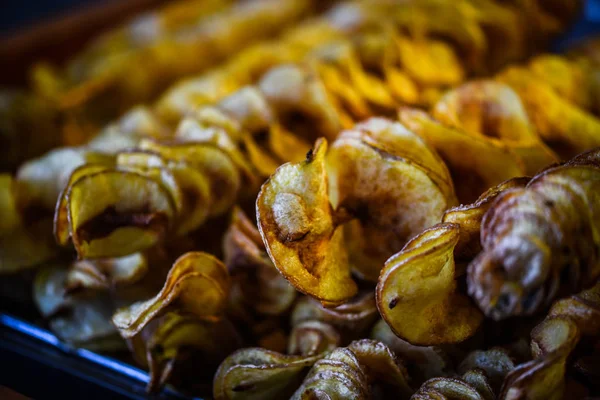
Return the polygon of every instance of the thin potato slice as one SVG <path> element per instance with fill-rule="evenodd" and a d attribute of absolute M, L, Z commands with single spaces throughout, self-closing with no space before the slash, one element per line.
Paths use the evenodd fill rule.
<path fill-rule="evenodd" d="M 314 71 L 307 66 L 286 64 L 273 68 L 263 76 L 258 85 L 260 90 L 276 113 L 281 123 L 292 131 L 296 131 L 293 126 L 287 126 L 285 119 L 290 116 L 294 117 L 301 113 L 302 118 L 292 118 L 291 124 L 303 122 L 307 120 L 314 122 L 307 126 L 311 131 L 303 132 L 310 141 L 322 136 L 332 141 L 340 130 L 341 126 L 336 108 L 332 102 L 328 92 Z"/>
<path fill-rule="evenodd" d="M 297 387 L 306 373 L 306 369 L 311 366 L 318 360 L 327 354 L 325 353 L 313 357 L 297 356 L 290 356 L 260 348 L 246 348 L 238 351 L 230 355 L 219 367 L 215 375 L 213 383 L 213 395 L 216 400 L 231 400 L 235 399 L 254 400 L 276 400 L 289 397 Z"/>
<path fill-rule="evenodd" d="M 150 370 L 150 379 L 147 386 L 148 393 L 157 393 L 169 380 L 185 372 L 178 369 L 183 361 L 190 358 L 202 363 L 207 371 L 193 371 L 195 377 L 201 379 L 212 379 L 212 372 L 225 358 L 239 347 L 241 341 L 232 324 L 227 320 L 211 321 L 201 320 L 191 315 L 180 312 L 171 311 L 158 318 L 154 324 L 149 325 L 139 334 L 129 340 L 130 347 L 135 353 L 136 358 Z"/>
<path fill-rule="evenodd" d="M 169 229 L 174 216 L 172 200 L 167 190 L 158 182 L 136 173 L 112 170 L 84 176 L 72 185 L 67 195 L 71 236 L 76 249 L 81 258 L 118 257 L 134 253 L 154 245 Z"/>
<path fill-rule="evenodd" d="M 268 141 L 268 147 L 274 155 L 285 162 L 302 162 L 311 148 L 310 144 L 298 137 L 294 135 L 279 124 L 273 124 L 269 130 Z"/>
<path fill-rule="evenodd" d="M 216 319 L 224 309 L 230 285 L 230 279 L 224 264 L 209 254 L 200 252 L 191 252 L 185 254 L 175 261 L 162 289 L 155 297 L 145 301 L 135 303 L 128 307 L 118 310 L 113 316 L 113 322 L 124 338 L 129 338 L 141 331 L 152 319 L 164 311 L 171 303 L 176 302 L 184 310 L 200 318 L 207 319 Z"/>
<path fill-rule="evenodd" d="M 600 146 L 600 120 L 593 115 L 579 108 L 562 97 L 548 84 L 538 78 L 532 73 L 526 69 L 518 67 L 511 67 L 500 74 L 496 79 L 509 85 L 519 94 L 532 121 L 538 133 L 547 144 L 563 157 L 567 158 L 592 148 Z"/>
<path fill-rule="evenodd" d="M 70 176 L 67 184 L 60 194 L 56 207 L 54 217 L 54 233 L 57 243 L 62 246 L 66 246 L 70 240 L 71 234 L 69 224 L 69 213 L 67 195 L 72 185 L 78 180 L 87 175 L 91 175 L 97 173 L 108 170 L 111 167 L 101 164 L 84 164 L 73 171 Z"/>
<path fill-rule="evenodd" d="M 239 288 L 240 296 L 236 298 L 241 302 L 240 307 L 249 308 L 262 315 L 280 315 L 289 309 L 296 298 L 297 292 L 273 265 L 266 252 L 261 236 L 257 229 L 240 208 L 235 207 L 232 213 L 232 222 L 223 239 L 224 261 L 232 277 L 233 285 Z"/>
<path fill-rule="evenodd" d="M 211 202 L 210 189 L 208 179 L 201 171 L 190 166 L 186 163 L 166 160 L 159 155 L 149 151 L 132 151 L 130 152 L 122 152 L 117 157 L 117 165 L 137 167 L 162 167 L 166 168 L 173 174 L 174 178 L 182 193 L 181 201 L 182 205 L 179 217 L 177 220 L 177 234 L 182 235 L 198 228 L 208 217 Z"/>
<path fill-rule="evenodd" d="M 174 143 L 168 144 L 160 143 L 150 140 L 143 140 L 139 143 L 141 149 L 155 152 L 162 156 L 163 158 L 177 162 L 183 162 L 200 171 L 207 177 L 210 187 L 211 205 L 209 215 L 216 216 L 226 212 L 235 202 L 240 189 L 241 183 L 240 175 L 234 163 L 224 150 L 212 144 L 206 143 Z"/>
<path fill-rule="evenodd" d="M 454 204 L 452 187 L 443 178 L 435 179 L 436 174 L 432 173 L 413 160 L 395 154 L 393 146 L 384 146 L 386 141 L 376 141 L 383 144 L 377 147 L 366 140 L 355 139 L 353 132 L 344 132 L 333 144 L 327 156 L 327 166 L 330 179 L 330 194 L 333 207 L 337 210 L 344 210 L 357 219 L 345 226 L 346 240 L 352 266 L 364 279 L 376 281 L 385 260 L 402 248 L 409 238 L 438 222 L 446 209 Z M 400 144 L 410 142 L 398 134 L 396 139 Z M 392 122 L 387 122 L 391 137 L 395 135 Z M 361 129 L 371 128 L 366 124 L 360 124 Z M 386 147 L 390 152 L 383 150 L 378 147 Z"/>
<path fill-rule="evenodd" d="M 256 188 L 258 184 L 256 175 L 251 165 L 237 147 L 237 143 L 230 135 L 229 130 L 210 124 L 204 125 L 193 118 L 185 118 L 180 123 L 175 134 L 176 140 L 180 140 L 187 143 L 209 143 L 225 151 L 237 168 L 241 175 L 244 181 L 244 185 L 248 186 L 248 190 L 251 191 Z M 235 136 L 241 136 L 240 132 Z"/>
<path fill-rule="evenodd" d="M 467 205 L 463 205 L 449 209 L 443 214 L 442 223 L 452 223 L 460 226 L 460 237 L 454 252 L 457 259 L 464 260 L 470 260 L 478 254 L 482 249 L 480 241 L 481 229 L 481 225 L 485 214 L 490 208 L 497 197 L 503 192 L 512 188 L 525 187 L 531 178 L 522 177 L 509 180 L 491 188 L 480 196 L 474 203 Z"/>
<path fill-rule="evenodd" d="M 0 174 L 0 238 L 16 229 L 21 225 L 21 218 L 17 207 L 16 190 L 16 184 L 12 176 L 8 174 Z"/>
<path fill-rule="evenodd" d="M 118 285 L 131 284 L 140 280 L 148 272 L 148 262 L 143 254 L 139 253 L 119 258 L 88 260 L 82 260 L 74 262 L 69 269 L 65 284 L 67 291 L 72 292 L 83 288 L 98 289 L 108 289 Z"/>
<path fill-rule="evenodd" d="M 537 136 L 518 95 L 508 86 L 499 82 L 488 80 L 480 80 L 467 83 L 445 94 L 435 106 L 433 116 L 443 124 L 449 127 L 461 130 L 471 135 L 489 139 L 493 142 L 497 140 L 513 150 L 524 163 L 526 174 L 535 174 L 543 168 L 551 164 L 559 161 L 558 156 L 551 151 Z"/>
<path fill-rule="evenodd" d="M 316 142 L 314 149 L 309 152 L 305 161 L 297 164 L 289 163 L 279 167 L 275 173 L 262 187 L 256 203 L 258 227 L 270 257 L 276 267 L 297 290 L 310 295 L 329 305 L 341 304 L 351 298 L 358 291 L 355 282 L 351 279 L 349 266 L 343 240 L 343 231 L 337 226 L 327 193 L 328 183 L 325 162 L 327 143 L 323 138 Z"/>
<path fill-rule="evenodd" d="M 91 350 L 111 351 L 124 349 L 124 343 L 110 320 L 112 309 L 111 302 L 106 294 L 99 294 L 79 296 L 68 295 L 65 290 L 65 284 L 68 270 L 52 266 L 47 266 L 38 271 L 33 283 L 33 299 L 38 309 L 44 318 L 48 320 L 51 330 L 61 339 L 73 345 L 87 348 Z"/>
<path fill-rule="evenodd" d="M 336 330 L 330 324 L 315 320 L 309 320 L 298 324 L 294 326 L 290 334 L 288 342 L 287 353 L 293 355 L 312 356 L 331 351 L 338 347 L 341 341 L 340 336 Z"/>
<path fill-rule="evenodd" d="M 0 275 L 5 274 L 13 274 L 33 267 L 58 256 L 59 252 L 59 248 L 57 247 L 52 234 L 52 220 L 48 218 L 44 218 L 24 226 L 20 224 L 9 233 L 0 237 Z"/>
<path fill-rule="evenodd" d="M 511 178 L 525 175 L 525 166 L 520 158 L 508 147 L 500 143 L 469 135 L 463 131 L 445 127 L 433 119 L 425 112 L 414 109 L 402 108 L 399 113 L 399 119 L 409 129 L 417 134 L 436 150 L 447 163 L 454 179 L 459 200 L 464 203 L 468 203 L 476 199 L 485 190 Z"/>
<path fill-rule="evenodd" d="M 468 298 L 457 292 L 455 278 L 454 249 L 459 239 L 460 226 L 452 224 L 441 224 L 427 230 L 409 242 L 403 250 L 389 259 L 381 273 L 376 292 L 378 308 L 382 317 L 399 337 L 417 345 L 431 345 L 460 342 L 472 336 L 482 321 L 483 316 L 470 302 Z"/>

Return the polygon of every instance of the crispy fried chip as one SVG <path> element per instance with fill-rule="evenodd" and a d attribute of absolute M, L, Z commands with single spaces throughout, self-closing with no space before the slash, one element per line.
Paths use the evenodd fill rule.
<path fill-rule="evenodd" d="M 469 299 L 456 291 L 454 255 L 453 251 L 459 239 L 459 226 L 452 224 L 441 224 L 427 230 L 409 242 L 402 251 L 389 259 L 381 273 L 376 292 L 378 309 L 381 315 L 395 333 L 400 337 L 415 345 L 430 345 L 459 342 L 473 335 L 482 321 L 482 315 L 471 304 Z"/>
<path fill-rule="evenodd" d="M 70 266 L 66 280 L 65 287 L 68 292 L 76 291 L 83 288 L 98 289 L 108 289 L 118 285 L 125 285 L 134 283 L 140 280 L 148 272 L 148 262 L 145 256 L 140 253 L 135 253 L 131 255 L 119 258 L 87 260 L 80 260 L 75 262 Z"/>
<path fill-rule="evenodd" d="M 360 124 L 353 130 L 343 132 L 332 145 L 327 157 L 327 168 L 331 183 L 330 190 L 331 201 L 334 209 L 344 210 L 357 219 L 345 227 L 350 260 L 355 270 L 368 280 L 376 281 L 383 264 L 388 257 L 401 249 L 409 238 L 439 221 L 444 211 L 455 203 L 452 184 L 449 175 L 442 162 L 418 137 L 399 124 L 383 119 L 376 118 Z"/>
<path fill-rule="evenodd" d="M 449 127 L 461 130 L 471 135 L 488 138 L 491 142 L 499 141 L 511 149 L 524 162 L 526 174 L 535 174 L 543 168 L 558 161 L 557 155 L 544 145 L 536 134 L 518 95 L 507 85 L 489 80 L 482 80 L 467 83 L 445 94 L 441 100 L 436 104 L 432 115 L 443 124 Z"/>
<path fill-rule="evenodd" d="M 370 336 L 371 338 L 384 344 L 400 359 L 404 362 L 412 382 L 418 384 L 435 377 L 446 376 L 450 373 L 452 366 L 450 358 L 440 347 L 430 346 L 419 346 L 413 345 L 395 335 L 388 325 L 384 320 L 379 320 L 374 326 Z"/>
<path fill-rule="evenodd" d="M 368 331 L 376 320 L 378 315 L 374 297 L 372 292 L 366 292 L 358 295 L 346 303 L 333 308 L 325 307 L 317 301 L 308 297 L 301 298 L 296 304 L 292 312 L 291 319 L 292 326 L 295 326 L 303 322 L 316 320 L 327 323 L 334 327 L 340 334 L 342 339 L 342 344 L 346 344 L 352 340 L 363 337 Z"/>
<path fill-rule="evenodd" d="M 325 168 L 325 154 L 327 150 L 326 140 L 319 140 L 304 162 L 297 164 L 288 163 L 278 168 L 276 172 L 262 187 L 256 203 L 258 227 L 270 257 L 276 267 L 296 289 L 312 296 L 329 305 L 335 305 L 346 301 L 356 293 L 357 287 L 351 277 L 343 240 L 343 230 L 337 227 L 327 193 L 328 187 L 327 174 Z"/>
<path fill-rule="evenodd" d="M 250 308 L 262 315 L 280 315 L 289 309 L 296 298 L 297 293 L 293 286 L 289 284 L 274 266 L 267 254 L 260 234 L 254 224 L 250 221 L 239 207 L 235 207 L 232 213 L 232 222 L 223 239 L 224 261 L 232 277 L 232 285 L 238 287 L 241 294 L 239 300 L 243 302 L 241 306 Z"/>
<path fill-rule="evenodd" d="M 128 338 L 133 336 L 146 326 L 148 322 L 161 313 L 174 301 L 182 309 L 200 318 L 213 319 L 218 317 L 224 308 L 230 285 L 228 274 L 225 265 L 209 254 L 200 252 L 191 252 L 183 255 L 174 263 L 172 268 L 161 291 L 153 298 L 146 301 L 135 303 L 128 307 L 118 310 L 113 316 L 113 322 L 123 337 Z"/>
<path fill-rule="evenodd" d="M 219 367 L 215 375 L 213 386 L 213 395 L 216 400 L 243 399 L 267 400 L 271 399 L 275 400 L 289 397 L 301 382 L 308 368 L 327 353 L 310 357 L 285 355 L 260 348 L 246 348 L 238 351 L 230 355 Z"/>
<path fill-rule="evenodd" d="M 154 245 L 168 230 L 174 215 L 173 201 L 168 192 L 159 182 L 134 172 L 110 170 L 84 176 L 71 185 L 67 194 L 68 212 L 72 240 L 78 253 L 81 258 L 107 257 L 118 257 L 134 253 Z"/>
<path fill-rule="evenodd" d="M 522 161 L 512 149 L 500 142 L 477 136 L 472 136 L 461 130 L 446 127 L 433 119 L 425 112 L 414 109 L 402 108 L 399 113 L 399 119 L 409 129 L 417 134 L 436 150 L 447 163 L 453 178 L 459 200 L 466 203 L 473 201 L 485 190 L 511 178 L 525 175 L 525 166 Z"/>
<path fill-rule="evenodd" d="M 38 271 L 33 284 L 33 298 L 41 314 L 48 320 L 52 331 L 63 340 L 74 345 L 84 347 L 91 350 L 108 351 L 123 350 L 125 344 L 118 334 L 110 319 L 112 308 L 110 300 L 106 294 L 85 294 L 81 296 L 70 296 L 65 291 L 65 286 L 67 275 L 67 270 L 56 267 L 44 267 Z"/>
<path fill-rule="evenodd" d="M 196 358 L 207 369 L 215 369 L 227 356 L 240 347 L 241 339 L 229 321 L 225 319 L 217 321 L 208 321 L 199 319 L 191 315 L 175 311 L 171 311 L 156 319 L 153 323 L 146 326 L 142 332 L 129 340 L 129 344 L 137 359 L 150 370 L 150 380 L 147 386 L 147 392 L 154 393 L 158 391 L 179 372 L 178 367 L 185 359 Z M 196 378 L 207 378 L 209 374 L 193 372 Z"/>

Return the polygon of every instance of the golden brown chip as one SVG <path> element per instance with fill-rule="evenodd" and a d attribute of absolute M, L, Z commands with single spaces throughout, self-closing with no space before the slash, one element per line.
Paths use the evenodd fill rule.
<path fill-rule="evenodd" d="M 593 150 L 564 165 L 548 169 L 532 179 L 526 188 L 516 188 L 503 192 L 486 213 L 483 220 L 481 241 L 484 250 L 469 264 L 467 281 L 470 293 L 483 311 L 495 320 L 517 315 L 532 315 L 550 303 L 560 293 L 567 294 L 594 284 L 600 274 L 600 264 L 597 250 L 600 245 L 598 239 L 599 203 L 593 199 L 600 188 L 600 169 L 597 165 L 599 150 Z"/>
<path fill-rule="evenodd" d="M 261 315 L 280 315 L 289 309 L 296 298 L 297 293 L 293 286 L 289 284 L 274 266 L 268 256 L 260 235 L 256 227 L 246 216 L 240 208 L 235 207 L 232 213 L 232 222 L 223 239 L 224 261 L 232 277 L 232 285 L 236 287 L 240 294 L 241 307 L 252 309 Z"/>
<path fill-rule="evenodd" d="M 123 337 L 128 338 L 133 336 L 146 326 L 152 319 L 163 312 L 168 306 L 176 301 L 176 305 L 182 309 L 202 319 L 213 319 L 218 318 L 225 306 L 230 284 L 226 267 L 217 259 L 207 253 L 197 252 L 191 252 L 183 255 L 174 263 L 162 289 L 155 297 L 145 301 L 135 303 L 128 307 L 118 310 L 113 316 L 113 322 Z"/>
<path fill-rule="evenodd" d="M 453 251 L 459 239 L 460 226 L 452 224 L 440 224 L 427 230 L 406 244 L 403 250 L 389 259 L 381 273 L 377 287 L 377 303 L 380 314 L 397 335 L 414 345 L 430 345 L 460 342 L 473 335 L 482 321 L 482 316 L 467 297 L 457 292 L 454 257 Z"/>
<path fill-rule="evenodd" d="M 452 378 L 448 377 L 433 378 L 424 383 L 413 396 L 411 400 L 450 400 L 454 399 L 467 400 L 494 400 L 495 396 L 493 391 L 490 386 L 484 371 L 479 369 L 475 369 L 466 373 L 460 377 L 456 377 Z"/>
<path fill-rule="evenodd" d="M 560 155 L 567 158 L 592 148 L 600 146 L 600 120 L 593 115 L 579 108 L 553 90 L 551 86 L 540 79 L 525 68 L 517 67 L 511 67 L 500 74 L 497 79 L 509 85 L 518 93 L 522 100 L 529 116 L 541 138 Z"/>
<path fill-rule="evenodd" d="M 526 174 L 534 174 L 545 167 L 558 161 L 558 156 L 545 146 L 536 134 L 518 95 L 507 85 L 489 80 L 481 80 L 467 83 L 447 93 L 443 97 L 435 106 L 432 115 L 443 124 L 454 129 L 462 130 L 470 135 L 489 139 L 492 143 L 498 141 L 510 148 L 524 162 Z"/>
<path fill-rule="evenodd" d="M 452 175 L 459 200 L 464 203 L 472 202 L 482 193 L 491 187 L 514 177 L 525 175 L 525 165 L 512 149 L 498 141 L 491 141 L 485 137 L 472 136 L 460 130 L 446 127 L 433 119 L 426 113 L 420 110 L 403 108 L 399 113 L 399 119 L 409 129 L 417 134 L 436 150 L 447 163 Z"/>
<path fill-rule="evenodd" d="M 401 249 L 409 238 L 438 222 L 446 209 L 454 204 L 454 195 L 450 178 L 441 161 L 426 146 L 420 139 L 400 125 L 384 119 L 372 119 L 356 126 L 356 130 L 346 131 L 333 143 L 327 157 L 327 167 L 330 180 L 330 196 L 334 209 L 343 210 L 356 219 L 345 227 L 350 261 L 354 269 L 365 279 L 376 281 L 383 264 L 387 258 Z M 417 148 L 413 151 L 421 155 L 411 158 L 412 150 L 403 150 L 412 145 Z"/>
<path fill-rule="evenodd" d="M 141 149 L 155 152 L 165 159 L 177 162 L 182 162 L 202 172 L 209 182 L 211 201 L 209 215 L 216 216 L 225 212 L 235 203 L 241 185 L 240 176 L 235 164 L 228 154 L 217 146 L 209 143 L 175 143 L 165 144 L 150 140 L 143 140 L 139 143 Z"/>
<path fill-rule="evenodd" d="M 343 231 L 337 226 L 331 206 L 329 202 L 327 173 L 325 167 L 325 156 L 327 149 L 326 140 L 319 140 L 304 162 L 297 164 L 289 163 L 279 167 L 275 173 L 262 187 L 256 202 L 258 227 L 270 257 L 276 267 L 297 290 L 310 295 L 329 305 L 340 304 L 351 298 L 357 291 L 356 285 L 350 276 L 350 272 L 343 240 Z"/>
<path fill-rule="evenodd" d="M 0 238 L 0 274 L 12 274 L 33 267 L 57 257 L 59 253 L 59 249 L 56 245 L 52 232 L 52 220 L 49 218 L 44 218 L 24 226 L 21 224 L 15 228 L 9 233 Z"/>
<path fill-rule="evenodd" d="M 110 170 L 83 176 L 71 185 L 67 194 L 68 212 L 71 236 L 74 245 L 81 258 L 118 257 L 131 254 L 154 245 L 170 228 L 174 215 L 172 199 L 168 192 L 159 182 L 134 172 Z"/>
<path fill-rule="evenodd" d="M 159 391 L 166 383 L 179 375 L 184 374 L 179 368 L 184 361 L 195 361 L 195 365 L 201 364 L 204 369 L 209 369 L 210 373 L 194 371 L 194 378 L 198 380 L 212 379 L 212 371 L 231 353 L 239 348 L 241 340 L 233 326 L 228 320 L 210 321 L 202 320 L 181 312 L 171 311 L 158 318 L 144 328 L 142 332 L 127 341 L 137 360 L 150 371 L 150 380 L 147 386 L 147 392 L 154 393 Z"/>

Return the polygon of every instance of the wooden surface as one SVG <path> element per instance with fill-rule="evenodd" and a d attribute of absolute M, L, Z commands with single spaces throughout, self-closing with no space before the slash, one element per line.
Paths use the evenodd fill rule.
<path fill-rule="evenodd" d="M 37 60 L 49 60 L 55 62 L 61 62 L 82 48 L 91 37 L 109 28 L 125 21 L 137 13 L 157 6 L 168 0 L 103 0 L 92 6 L 68 12 L 61 16 L 14 33 L 7 37 L 0 37 L 0 85 L 20 85 L 25 82 L 29 66 Z M 32 6 L 24 3 L 23 7 Z"/>

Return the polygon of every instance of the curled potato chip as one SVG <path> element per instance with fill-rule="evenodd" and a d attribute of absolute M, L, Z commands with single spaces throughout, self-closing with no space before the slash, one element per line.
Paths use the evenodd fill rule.
<path fill-rule="evenodd" d="M 66 280 L 65 287 L 68 292 L 76 291 L 83 288 L 98 289 L 107 289 L 116 285 L 131 284 L 140 280 L 148 272 L 148 262 L 143 254 L 139 253 L 135 253 L 131 255 L 119 258 L 106 259 L 84 260 L 76 261 L 70 266 Z"/>
<path fill-rule="evenodd" d="M 479 369 L 475 369 L 464 374 L 460 377 L 443 377 L 430 379 L 422 385 L 419 389 L 411 398 L 413 400 L 449 400 L 453 399 L 470 400 L 495 400 L 495 395 L 489 384 L 484 371 Z"/>
<path fill-rule="evenodd" d="M 213 385 L 213 395 L 215 400 L 236 399 L 279 399 L 289 397 L 301 382 L 309 367 L 313 365 L 316 361 L 325 355 L 325 353 L 310 357 L 285 355 L 260 348 L 246 348 L 232 354 L 223 361 L 215 374 Z"/>
<path fill-rule="evenodd" d="M 45 218 L 24 226 L 21 224 L 8 233 L 0 237 L 0 274 L 12 274 L 30 268 L 57 257 L 59 253 L 59 249 L 56 245 L 52 233 L 52 219 Z"/>
<path fill-rule="evenodd" d="M 546 306 L 561 292 L 567 294 L 595 283 L 600 273 L 600 264 L 598 260 L 597 222 L 600 215 L 600 210 L 594 198 L 599 186 L 598 150 L 593 150 L 563 165 L 548 169 L 534 177 L 525 188 L 516 188 L 502 193 L 485 215 L 482 226 L 481 242 L 484 250 L 469 264 L 467 279 L 470 293 L 483 311 L 495 320 L 517 315 L 531 315 Z"/>
<path fill-rule="evenodd" d="M 173 201 L 168 192 L 159 182 L 134 172 L 111 170 L 83 176 L 71 185 L 67 194 L 68 214 L 72 241 L 81 258 L 109 257 L 118 257 L 134 253 L 154 245 L 169 229 L 174 215 Z"/>
<path fill-rule="evenodd" d="M 382 317 L 399 337 L 417 345 L 430 345 L 460 342 L 472 336 L 481 323 L 483 318 L 467 297 L 457 292 L 454 257 L 453 251 L 459 239 L 460 226 L 452 224 L 440 224 L 425 231 L 407 243 L 403 250 L 389 259 L 381 273 L 376 292 L 378 308 Z"/>
<path fill-rule="evenodd" d="M 485 372 L 489 380 L 489 384 L 493 389 L 494 393 L 498 392 L 506 375 L 515 368 L 515 362 L 506 350 L 501 348 L 493 348 L 485 351 L 477 350 L 469 353 L 466 358 L 462 361 L 457 370 L 460 374 L 464 374 L 476 368 L 481 369 Z"/>
<path fill-rule="evenodd" d="M 199 170 L 192 167 L 184 162 L 169 161 L 164 159 L 158 154 L 148 151 L 129 151 L 119 153 L 117 157 L 117 165 L 127 168 L 128 167 L 154 168 L 157 167 L 168 169 L 173 176 L 177 187 L 172 189 L 176 196 L 180 198 L 179 213 L 176 230 L 178 234 L 182 235 L 191 231 L 199 227 L 208 217 L 211 199 L 208 178 Z"/>
<path fill-rule="evenodd" d="M 519 365 L 506 377 L 499 398 L 509 400 L 509 399 L 526 398 L 535 400 L 548 399 L 562 399 L 565 391 L 567 360 L 582 336 L 587 337 L 596 337 L 600 332 L 600 325 L 597 320 L 600 315 L 600 282 L 593 287 L 570 297 L 558 301 L 552 306 L 546 319 L 536 326 L 531 333 L 531 349 L 534 359 Z"/>
<path fill-rule="evenodd" d="M 339 399 L 367 399 L 371 397 L 371 384 L 381 382 L 392 386 L 391 392 L 395 397 L 408 399 L 412 392 L 407 383 L 407 377 L 404 368 L 386 346 L 380 342 L 365 339 L 351 343 L 347 348 L 338 348 L 322 359 L 316 362 L 302 384 L 290 399 L 316 398 Z"/>
<path fill-rule="evenodd" d="M 14 180 L 10 174 L 0 174 L 0 237 L 1 237 L 14 230 L 21 224 L 21 220 L 17 206 L 16 191 L 16 185 Z"/>
<path fill-rule="evenodd" d="M 477 255 L 482 249 L 480 241 L 481 227 L 482 221 L 485 214 L 492 205 L 494 200 L 504 191 L 512 188 L 523 187 L 530 181 L 530 178 L 522 177 L 508 180 L 488 190 L 479 197 L 474 203 L 451 208 L 445 212 L 441 222 L 446 223 L 452 223 L 460 226 L 460 237 L 455 249 L 455 257 L 458 259 L 471 259 Z"/>
<path fill-rule="evenodd" d="M 459 200 L 467 203 L 472 201 L 483 192 L 489 188 L 514 177 L 525 175 L 525 167 L 521 159 L 507 146 L 499 142 L 494 142 L 484 137 L 472 136 L 461 130 L 446 127 L 433 119 L 425 112 L 414 109 L 402 108 L 399 113 L 399 119 L 406 127 L 417 134 L 436 150 L 447 163 L 453 178 Z"/>
<path fill-rule="evenodd" d="M 48 320 L 50 328 L 55 334 L 63 340 L 74 345 L 94 350 L 109 351 L 122 350 L 125 344 L 112 324 L 110 318 L 112 311 L 111 302 L 106 294 L 84 294 L 76 296 L 68 295 L 65 290 L 66 286 L 67 270 L 57 267 L 44 267 L 37 272 L 33 285 L 33 298 L 42 316 Z"/>
<path fill-rule="evenodd" d="M 260 90 L 276 113 L 282 125 L 310 140 L 314 140 L 321 136 L 331 139 L 335 138 L 341 127 L 337 111 L 326 89 L 314 71 L 306 66 L 284 64 L 272 69 L 264 75 L 258 84 Z"/>
<path fill-rule="evenodd" d="M 541 141 L 536 134 L 518 95 L 507 85 L 489 80 L 483 80 L 466 83 L 444 95 L 441 100 L 437 102 L 433 111 L 433 116 L 443 124 L 449 127 L 462 130 L 471 135 L 489 138 L 492 142 L 498 140 L 512 150 L 524 162 L 526 174 L 535 174 L 543 168 L 558 161 L 558 157 L 548 148 Z"/>
<path fill-rule="evenodd" d="M 275 173 L 262 187 L 256 203 L 258 227 L 270 257 L 276 267 L 297 290 L 312 296 L 327 304 L 336 305 L 346 301 L 356 293 L 357 287 L 351 277 L 343 240 L 343 231 L 337 226 L 327 193 L 328 182 L 325 167 L 326 141 L 322 139 L 317 141 L 313 150 L 309 152 L 305 161 L 298 164 L 289 163 L 279 167 Z"/>
<path fill-rule="evenodd" d="M 235 207 L 232 214 L 232 222 L 223 239 L 224 261 L 232 277 L 232 285 L 239 287 L 241 294 L 240 299 L 243 303 L 243 307 L 250 308 L 262 315 L 280 315 L 290 308 L 296 297 L 297 292 L 284 278 L 273 265 L 266 252 L 260 235 L 256 227 L 246 216 L 240 208 Z"/>
<path fill-rule="evenodd" d="M 362 337 L 367 333 L 377 319 L 378 315 L 374 297 L 372 293 L 363 293 L 358 295 L 353 299 L 346 303 L 333 308 L 325 307 L 315 300 L 308 297 L 301 298 L 296 304 L 292 312 L 291 319 L 292 327 L 307 321 L 320 321 L 331 325 L 340 333 L 343 345 L 354 339 Z"/>
<path fill-rule="evenodd" d="M 150 380 L 147 387 L 147 392 L 154 393 L 161 389 L 166 383 L 185 371 L 178 370 L 184 360 L 193 359 L 197 364 L 201 363 L 204 368 L 210 370 L 210 374 L 194 372 L 195 379 L 212 379 L 212 369 L 216 368 L 226 357 L 240 346 L 241 340 L 231 323 L 227 320 L 211 321 L 201 320 L 190 315 L 175 311 L 171 311 L 158 318 L 144 328 L 139 334 L 128 340 L 128 344 L 139 362 L 150 370 Z"/>
<path fill-rule="evenodd" d="M 538 133 L 545 142 L 559 154 L 563 157 L 571 157 L 588 149 L 600 146 L 600 120 L 593 115 L 579 108 L 553 90 L 551 86 L 537 77 L 527 69 L 519 67 L 511 67 L 500 74 L 497 79 L 513 88 L 520 96 L 531 120 L 535 126 Z"/>
<path fill-rule="evenodd" d="M 293 327 L 289 337 L 287 350 L 288 354 L 307 356 L 313 356 L 325 352 L 333 351 L 340 343 L 340 336 L 332 326 L 323 322 L 315 320 L 301 322 Z"/>
<path fill-rule="evenodd" d="M 356 130 L 346 131 L 333 143 L 327 155 L 327 167 L 330 180 L 330 196 L 334 209 L 344 210 L 357 219 L 345 227 L 350 260 L 354 269 L 366 279 L 376 281 L 383 264 L 388 257 L 401 249 L 409 238 L 439 221 L 444 211 L 454 204 L 454 194 L 449 175 L 442 163 L 421 140 L 401 125 L 384 119 L 372 119 L 356 126 Z M 416 150 L 404 150 L 412 146 Z M 412 152 L 420 155 L 411 157 Z"/>
<path fill-rule="evenodd" d="M 128 338 L 136 334 L 154 318 L 161 313 L 172 303 L 176 302 L 180 308 L 200 318 L 214 319 L 220 315 L 224 308 L 230 285 L 228 273 L 223 263 L 207 253 L 197 252 L 189 252 L 177 259 L 170 271 L 162 290 L 153 298 L 146 301 L 135 303 L 128 307 L 118 310 L 112 317 L 113 322 L 123 337 Z"/>
<path fill-rule="evenodd" d="M 449 375 L 452 369 L 452 363 L 449 357 L 440 347 L 430 346 L 416 346 L 396 336 L 384 320 L 379 320 L 375 325 L 371 333 L 370 338 L 383 343 L 400 359 L 404 362 L 412 382 L 416 384 L 419 384 L 431 378 Z"/>
<path fill-rule="evenodd" d="M 54 234 L 58 244 L 65 246 L 67 245 L 70 239 L 71 235 L 69 224 L 69 205 L 67 199 L 67 195 L 70 188 L 76 181 L 85 176 L 105 171 L 109 169 L 109 166 L 101 164 L 85 164 L 75 168 L 71 174 L 68 182 L 60 194 L 56 205 L 54 217 Z"/>
<path fill-rule="evenodd" d="M 209 183 L 211 200 L 209 215 L 214 216 L 222 214 L 232 206 L 236 199 L 240 188 L 240 175 L 234 163 L 224 150 L 212 144 L 206 143 L 186 143 L 180 144 L 176 143 L 170 144 L 159 143 L 151 140 L 143 140 L 139 143 L 141 149 L 155 152 L 163 157 L 163 158 L 177 162 L 183 162 L 194 168 L 200 170 L 207 178 Z"/>

